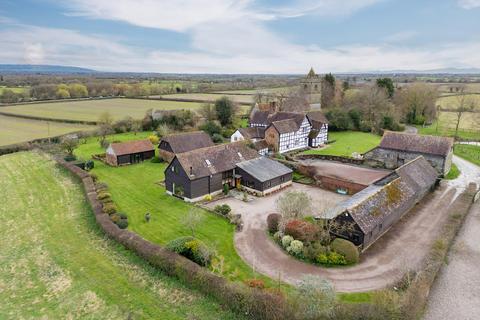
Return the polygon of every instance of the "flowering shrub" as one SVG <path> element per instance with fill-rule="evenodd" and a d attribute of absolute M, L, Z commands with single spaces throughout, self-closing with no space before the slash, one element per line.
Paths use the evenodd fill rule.
<path fill-rule="evenodd" d="M 284 248 L 288 248 L 289 247 L 291 242 L 294 240 L 292 236 L 286 235 L 284 236 L 283 236 L 281 241 Z"/>
<path fill-rule="evenodd" d="M 319 227 L 311 223 L 302 220 L 294 219 L 288 222 L 285 226 L 285 234 L 292 236 L 295 239 L 305 242 L 310 242 L 318 240 L 320 231 Z"/>
<path fill-rule="evenodd" d="M 325 265 L 345 265 L 348 263 L 347 262 L 344 256 L 338 253 L 334 252 L 329 252 L 331 253 L 321 254 L 316 258 L 317 263 Z"/>
<path fill-rule="evenodd" d="M 300 256 L 302 254 L 303 250 L 303 244 L 301 241 L 297 240 L 292 240 L 286 251 L 290 253 L 291 254 L 296 256 Z"/>

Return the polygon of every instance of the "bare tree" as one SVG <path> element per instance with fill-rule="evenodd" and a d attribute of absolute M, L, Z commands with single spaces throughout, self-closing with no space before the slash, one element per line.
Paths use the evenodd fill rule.
<path fill-rule="evenodd" d="M 68 136 L 63 137 L 61 143 L 62 147 L 69 155 L 73 155 L 73 153 L 74 149 L 78 146 L 79 142 L 79 140 L 76 136 L 72 135 L 68 135 Z"/>
<path fill-rule="evenodd" d="M 278 211 L 282 216 L 280 223 L 280 229 L 283 230 L 287 222 L 292 219 L 301 218 L 306 215 L 310 215 L 312 212 L 312 201 L 309 195 L 304 192 L 298 191 L 290 191 L 287 192 L 276 200 L 276 207 Z"/>
<path fill-rule="evenodd" d="M 467 112 L 473 112 L 476 106 L 476 101 L 469 96 L 465 92 L 466 88 L 463 84 L 463 86 L 460 86 L 458 91 L 459 93 L 456 97 L 457 102 L 456 109 L 454 109 L 455 115 L 456 115 L 455 128 L 455 138 L 459 139 L 458 132 L 463 115 Z"/>
<path fill-rule="evenodd" d="M 100 144 L 104 149 L 106 146 L 106 139 L 107 135 L 113 133 L 112 122 L 113 124 L 113 118 L 109 112 L 103 112 L 99 117 L 98 122 L 100 125 L 97 131 L 100 137 Z"/>
<path fill-rule="evenodd" d="M 319 319 L 328 318 L 333 315 L 336 295 L 333 287 L 329 281 L 321 277 L 313 275 L 305 275 L 298 284 L 298 299 L 296 299 L 300 304 L 298 307 L 302 319 Z"/>
<path fill-rule="evenodd" d="M 200 209 L 196 207 L 192 207 L 186 214 L 183 218 L 182 221 L 183 226 L 184 226 L 191 231 L 192 237 L 195 237 L 195 230 L 197 229 L 198 225 L 202 222 L 204 217 L 203 214 Z"/>

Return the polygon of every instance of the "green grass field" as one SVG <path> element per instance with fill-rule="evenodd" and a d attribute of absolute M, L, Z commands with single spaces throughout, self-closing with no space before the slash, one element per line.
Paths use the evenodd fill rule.
<path fill-rule="evenodd" d="M 165 193 L 165 188 L 160 183 L 164 178 L 164 170 L 167 163 L 153 163 L 149 161 L 139 164 L 114 168 L 97 161 L 92 172 L 98 175 L 99 179 L 107 183 L 114 202 L 118 205 L 119 210 L 127 214 L 129 218 L 129 229 L 136 232 L 145 238 L 153 242 L 164 245 L 173 239 L 183 236 L 192 235 L 181 222 L 182 219 L 193 206 Z M 203 220 L 194 235 L 216 250 L 220 256 L 225 258 L 224 276 L 232 280 L 243 280 L 258 277 L 264 279 L 268 283 L 272 283 L 269 279 L 255 274 L 250 266 L 243 262 L 236 252 L 233 241 L 234 227 L 227 220 L 203 210 Z M 92 154 L 103 152 L 96 138 L 90 138 L 87 144 L 83 144 L 74 153 L 85 159 L 89 159 Z M 130 134 L 115 135 L 108 140 L 116 140 L 121 141 L 144 138 L 149 134 L 144 132 L 136 135 Z M 150 213 L 152 217 L 148 224 L 143 220 L 146 212 Z"/>
<path fill-rule="evenodd" d="M 313 149 L 303 152 L 303 154 L 310 154 L 329 155 L 351 157 L 353 152 L 363 153 L 377 146 L 381 140 L 381 136 L 376 135 L 369 133 L 350 131 L 344 131 L 340 132 L 329 132 L 329 141 L 336 141 L 321 149 Z"/>
<path fill-rule="evenodd" d="M 213 102 L 218 99 L 220 99 L 223 95 L 219 94 L 199 93 L 186 93 L 182 94 L 178 94 L 162 95 L 162 98 L 177 99 L 188 99 L 199 100 L 203 101 L 204 100 L 208 100 Z M 233 101 L 240 103 L 250 104 L 253 103 L 253 96 L 247 95 L 240 95 L 230 94 L 226 96 Z"/>
<path fill-rule="evenodd" d="M 456 144 L 454 148 L 454 154 L 479 166 L 480 166 L 480 146 L 470 145 Z"/>
<path fill-rule="evenodd" d="M 0 157 L 0 214 L 2 218 L 0 244 L 0 319 L 238 319 L 239 315 L 234 315 L 222 309 L 214 300 L 184 286 L 172 278 L 166 276 L 130 252 L 106 238 L 96 225 L 93 214 L 77 181 L 47 157 L 33 152 L 21 152 Z"/>
<path fill-rule="evenodd" d="M 453 112 L 441 112 L 438 120 L 431 125 L 426 127 L 421 126 L 417 126 L 420 134 L 451 136 L 451 137 L 455 136 L 456 114 Z M 461 138 L 468 139 L 480 140 L 480 113 L 464 113 L 460 121 L 459 130 L 458 134 Z M 438 121 L 438 127 L 436 126 Z"/>
<path fill-rule="evenodd" d="M 65 134 L 70 132 L 88 130 L 94 130 L 94 126 L 81 125 L 64 123 L 31 120 L 0 115 L 0 146 L 23 142 L 40 138 L 45 138 Z"/>
<path fill-rule="evenodd" d="M 108 111 L 113 116 L 115 120 L 119 120 L 127 116 L 130 116 L 136 119 L 142 119 L 148 109 L 171 110 L 189 109 L 194 111 L 199 109 L 202 104 L 198 103 L 153 100 L 133 99 L 118 99 L 90 100 L 85 101 L 57 102 L 43 103 L 2 107 L 0 111 L 16 114 L 58 119 L 67 119 L 85 121 L 97 121 L 101 114 Z"/>

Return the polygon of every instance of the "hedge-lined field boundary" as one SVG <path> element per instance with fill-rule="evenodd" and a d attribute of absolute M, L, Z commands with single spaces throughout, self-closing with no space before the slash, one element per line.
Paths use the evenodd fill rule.
<path fill-rule="evenodd" d="M 233 311 L 253 319 L 277 320 L 284 319 L 295 319 L 293 308 L 281 294 L 247 287 L 243 284 L 230 282 L 224 278 L 213 273 L 178 254 L 170 251 L 159 245 L 149 242 L 137 234 L 126 229 L 121 229 L 111 221 L 110 216 L 102 211 L 102 204 L 97 198 L 97 194 L 94 182 L 89 173 L 57 157 L 56 162 L 66 169 L 81 181 L 88 201 L 94 213 L 96 221 L 108 237 L 116 241 L 135 253 L 168 275 L 175 277 L 187 285 L 215 298 Z"/>
<path fill-rule="evenodd" d="M 93 125 L 97 125 L 100 123 L 97 121 L 77 120 L 67 119 L 54 118 L 44 117 L 35 116 L 18 114 L 15 113 L 3 112 L 2 112 L 0 110 L 0 115 L 9 117 L 20 118 L 31 120 L 47 121 L 52 122 L 66 123 L 75 124 Z"/>

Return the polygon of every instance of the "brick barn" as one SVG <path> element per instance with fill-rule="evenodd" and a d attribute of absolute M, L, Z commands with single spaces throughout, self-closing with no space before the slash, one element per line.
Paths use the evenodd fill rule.
<path fill-rule="evenodd" d="M 106 161 L 109 165 L 116 166 L 138 163 L 152 158 L 155 156 L 155 149 L 150 140 L 138 140 L 136 141 L 132 141 L 117 143 L 111 143 L 106 151 Z"/>

